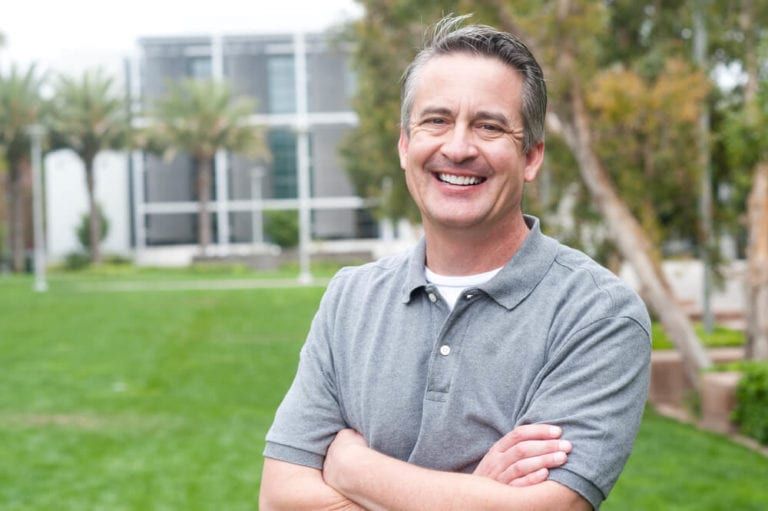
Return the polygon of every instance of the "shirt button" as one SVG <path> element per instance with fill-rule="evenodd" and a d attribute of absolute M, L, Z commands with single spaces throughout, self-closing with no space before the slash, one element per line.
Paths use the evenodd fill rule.
<path fill-rule="evenodd" d="M 435 303 L 437 300 L 437 296 L 433 293 L 430 292 L 428 295 L 429 299 L 432 303 Z"/>
<path fill-rule="evenodd" d="M 439 350 L 441 355 L 446 356 L 450 354 L 451 350 L 450 346 L 446 345 L 442 345 Z"/>

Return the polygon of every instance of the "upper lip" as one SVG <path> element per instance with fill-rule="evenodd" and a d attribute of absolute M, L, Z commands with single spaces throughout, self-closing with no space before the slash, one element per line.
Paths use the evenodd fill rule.
<path fill-rule="evenodd" d="M 450 162 L 442 161 L 431 162 L 427 162 L 424 167 L 425 170 L 437 175 L 438 174 L 447 174 L 464 177 L 468 177 L 489 178 L 489 172 L 484 171 L 485 169 L 479 165 L 452 165 Z"/>
<path fill-rule="evenodd" d="M 452 169 L 429 169 L 429 171 L 435 175 L 445 174 L 450 175 L 461 177 L 467 177 L 474 178 L 487 179 L 488 176 L 480 173 L 471 172 L 463 171 L 459 171 Z"/>

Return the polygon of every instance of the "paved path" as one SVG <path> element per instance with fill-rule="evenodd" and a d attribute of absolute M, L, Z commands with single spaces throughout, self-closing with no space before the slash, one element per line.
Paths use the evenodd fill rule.
<path fill-rule="evenodd" d="M 167 280 L 82 282 L 72 283 L 67 283 L 67 288 L 80 292 L 134 292 L 157 291 L 184 291 L 217 290 L 267 289 L 309 287 L 326 287 L 330 279 L 326 278 L 316 278 L 308 283 L 303 283 L 295 279 L 226 279 L 212 280 L 208 279 L 171 281 Z"/>

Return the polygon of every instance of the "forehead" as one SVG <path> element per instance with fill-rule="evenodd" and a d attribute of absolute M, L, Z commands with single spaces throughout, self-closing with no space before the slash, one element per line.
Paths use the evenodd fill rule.
<path fill-rule="evenodd" d="M 519 72 L 496 58 L 460 53 L 435 57 L 424 64 L 415 77 L 412 113 L 418 116 L 423 109 L 437 108 L 446 108 L 457 113 L 461 110 L 471 111 L 497 111 L 515 119 L 519 118 L 522 87 L 522 80 Z"/>

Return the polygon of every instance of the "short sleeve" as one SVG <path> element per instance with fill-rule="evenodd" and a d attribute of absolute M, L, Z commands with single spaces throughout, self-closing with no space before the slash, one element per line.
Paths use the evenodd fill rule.
<path fill-rule="evenodd" d="M 311 327 L 306 341 L 300 352 L 299 365 L 293 382 L 276 413 L 274 421 L 267 434 L 264 456 L 300 465 L 321 469 L 327 449 L 338 431 L 347 427 L 339 404 L 330 342 L 332 337 L 335 287 L 332 282 L 325 294 Z"/>
<path fill-rule="evenodd" d="M 530 402 L 520 423 L 538 423 L 557 424 L 563 428 L 563 438 L 572 442 L 573 448 L 564 467 L 550 470 L 550 478 L 574 490 L 585 498 L 597 509 L 613 487 L 629 456 L 640 424 L 648 391 L 651 343 L 647 328 L 631 317 L 613 317 L 596 320 L 574 333 L 561 344 L 543 370 L 539 384 L 532 391 Z"/>

